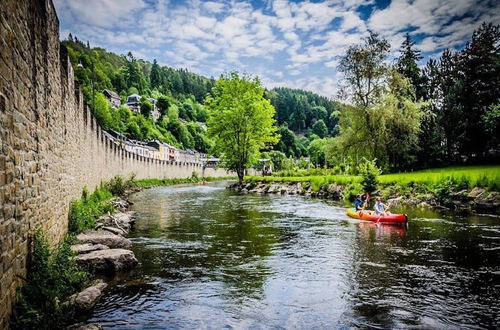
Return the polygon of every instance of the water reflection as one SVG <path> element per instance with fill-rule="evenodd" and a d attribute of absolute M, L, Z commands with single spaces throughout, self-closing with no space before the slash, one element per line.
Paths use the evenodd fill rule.
<path fill-rule="evenodd" d="M 140 214 L 132 237 L 135 253 L 141 264 L 128 277 L 116 280 L 110 292 L 97 306 L 91 320 L 101 323 L 106 328 L 242 328 L 316 328 L 369 327 L 392 328 L 414 327 L 431 328 L 469 327 L 496 327 L 500 322 L 500 309 L 496 299 L 500 293 L 500 226 L 496 219 L 480 217 L 456 218 L 416 209 L 404 210 L 411 218 L 408 228 L 362 222 L 346 217 L 344 207 L 330 202 L 293 196 L 238 195 L 217 185 L 150 189 L 134 195 L 135 208 Z"/>

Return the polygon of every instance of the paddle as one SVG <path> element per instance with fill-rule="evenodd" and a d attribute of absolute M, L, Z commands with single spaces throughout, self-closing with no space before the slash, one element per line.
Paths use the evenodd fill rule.
<path fill-rule="evenodd" d="M 366 194 L 366 198 L 362 206 L 362 208 L 361 213 L 362 213 L 367 205 L 370 198 L 370 196 L 367 192 Z"/>

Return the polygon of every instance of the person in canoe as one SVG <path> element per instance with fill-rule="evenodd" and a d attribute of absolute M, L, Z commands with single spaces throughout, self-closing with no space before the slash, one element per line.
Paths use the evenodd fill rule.
<path fill-rule="evenodd" d="M 378 197 L 377 196 L 375 205 L 374 207 L 376 215 L 379 215 L 384 216 L 389 214 L 391 213 L 387 211 L 388 207 L 384 204 L 382 202 L 380 197 Z"/>
<path fill-rule="evenodd" d="M 362 199 L 362 195 L 360 194 L 358 194 L 356 199 L 354 203 L 355 209 L 357 211 L 363 210 L 364 201 Z"/>

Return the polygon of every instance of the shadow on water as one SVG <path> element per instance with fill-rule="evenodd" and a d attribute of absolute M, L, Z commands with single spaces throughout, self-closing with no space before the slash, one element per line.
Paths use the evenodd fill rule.
<path fill-rule="evenodd" d="M 132 235 L 133 249 L 141 264 L 126 277 L 116 279 L 105 297 L 100 301 L 91 318 L 106 328 L 134 329 L 185 328 L 268 328 L 306 328 L 347 327 L 399 328 L 406 327 L 436 328 L 467 327 L 491 328 L 500 325 L 500 309 L 496 299 L 500 293 L 500 226 L 498 219 L 481 217 L 452 217 L 416 209 L 404 210 L 411 218 L 408 228 L 381 225 L 349 219 L 345 214 L 345 208 L 335 203 L 296 196 L 237 194 L 219 185 L 152 188 L 133 196 L 138 217 L 135 231 Z"/>

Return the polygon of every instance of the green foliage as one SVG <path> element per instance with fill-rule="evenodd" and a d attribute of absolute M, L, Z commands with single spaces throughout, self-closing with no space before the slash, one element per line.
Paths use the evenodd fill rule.
<path fill-rule="evenodd" d="M 339 71 L 344 74 L 345 80 L 342 91 L 342 95 L 351 100 L 355 107 L 363 109 L 371 108 L 377 103 L 380 96 L 385 89 L 384 82 L 384 77 L 387 71 L 386 59 L 390 51 L 390 46 L 387 40 L 380 38 L 378 34 L 370 31 L 370 35 L 364 39 L 363 45 L 354 45 L 349 47 L 345 56 L 340 60 Z"/>
<path fill-rule="evenodd" d="M 109 103 L 103 94 L 98 91 L 95 95 L 95 104 L 91 106 L 92 111 L 98 122 L 104 130 L 108 130 L 115 127 L 115 125 L 111 111 L 111 107 Z"/>
<path fill-rule="evenodd" d="M 167 115 L 167 112 L 170 105 L 170 102 L 167 97 L 164 96 L 160 96 L 157 100 L 157 106 L 159 110 L 160 114 L 162 118 L 166 115 Z"/>
<path fill-rule="evenodd" d="M 109 181 L 103 184 L 103 185 L 106 190 L 102 191 L 109 191 L 112 195 L 117 196 L 121 196 L 127 191 L 132 189 L 136 187 L 136 182 L 135 175 L 133 174 L 128 177 L 130 178 L 125 179 L 121 176 L 117 175 Z M 96 193 L 100 191 L 96 190 Z M 110 197 L 109 195 L 105 197 Z M 100 200 L 105 200 L 104 198 Z"/>
<path fill-rule="evenodd" d="M 312 129 L 313 133 L 320 137 L 320 138 L 324 138 L 327 136 L 328 132 L 326 125 L 322 119 L 316 121 L 313 126 Z"/>
<path fill-rule="evenodd" d="M 209 134 L 215 141 L 215 151 L 221 154 L 222 165 L 227 169 L 236 171 L 240 182 L 243 178 L 245 169 L 254 165 L 258 158 L 260 150 L 270 144 L 278 142 L 278 138 L 275 134 L 274 117 L 275 110 L 268 100 L 263 98 L 264 91 L 258 79 L 245 76 L 240 77 L 236 72 L 220 78 L 213 89 L 213 96 L 206 98 L 206 105 L 209 112 L 208 129 Z"/>
<path fill-rule="evenodd" d="M 358 182 L 349 182 L 345 187 L 343 194 L 345 199 L 348 200 L 353 201 L 356 197 L 359 194 L 366 190 L 364 190 L 363 185 Z"/>
<path fill-rule="evenodd" d="M 371 107 L 346 107 L 340 122 L 341 128 L 341 133 L 336 142 L 340 151 L 354 159 L 360 159 L 364 157 L 370 159 L 377 158 L 382 167 L 399 169 L 411 162 L 410 151 L 417 144 L 420 127 L 420 120 L 423 114 L 421 110 L 423 104 L 413 101 L 413 90 L 407 79 L 392 70 L 387 72 L 387 90 L 381 91 L 377 99 L 370 99 Z"/>
<path fill-rule="evenodd" d="M 381 173 L 380 169 L 376 165 L 375 160 L 370 161 L 365 159 L 359 166 L 359 173 L 361 177 L 361 184 L 365 192 L 371 193 L 377 189 L 378 183 L 378 177 Z"/>
<path fill-rule="evenodd" d="M 62 328 L 75 317 L 72 305 L 62 303 L 68 296 L 82 289 L 89 279 L 89 274 L 77 266 L 74 259 L 74 254 L 70 247 L 71 238 L 67 237 L 63 243 L 54 250 L 50 249 L 47 239 L 39 228 L 33 238 L 30 251 L 26 281 L 19 291 L 17 301 L 13 309 L 10 325 L 12 329 L 57 329 Z"/>
<path fill-rule="evenodd" d="M 100 187 L 91 194 L 89 196 L 87 188 L 83 188 L 82 197 L 80 200 L 72 201 L 70 205 L 69 218 L 69 223 L 68 228 L 69 232 L 77 234 L 87 229 L 94 228 L 96 224 L 96 220 L 102 215 L 106 213 L 110 213 L 114 212 L 114 207 L 108 201 L 113 195 L 106 187 Z"/>
<path fill-rule="evenodd" d="M 281 171 L 284 167 L 285 160 L 287 159 L 285 154 L 279 151 L 271 150 L 273 151 L 263 152 L 261 155 L 262 158 L 271 160 L 273 168 L 273 171 Z"/>
<path fill-rule="evenodd" d="M 421 99 L 423 96 L 423 86 L 424 80 L 419 67 L 418 62 L 423 58 L 420 51 L 415 49 L 415 44 L 411 38 L 409 33 L 406 33 L 405 38 L 402 44 L 400 51 L 400 56 L 397 61 L 396 66 L 398 72 L 408 79 L 411 83 L 414 89 L 417 99 Z"/>
<path fill-rule="evenodd" d="M 108 52 L 100 47 L 91 49 L 76 39 L 72 39 L 61 42 L 67 49 L 74 68 L 76 77 L 82 85 L 84 100 L 94 109 L 94 114 L 100 126 L 106 130 L 112 129 L 136 140 L 146 140 L 157 139 L 178 147 L 195 148 L 197 145 L 204 149 L 198 151 L 207 151 L 213 143 L 204 131 L 194 142 L 185 128 L 179 128 L 177 132 L 181 131 L 178 137 L 168 130 L 166 123 L 162 125 L 154 123 L 151 119 L 152 105 L 147 98 L 152 97 L 157 98 L 157 104 L 161 117 L 159 123 L 166 119 L 175 120 L 179 118 L 179 108 L 183 111 L 183 118 L 189 121 L 206 121 L 207 113 L 203 106 L 197 102 L 202 102 L 213 86 L 215 80 L 205 78 L 189 72 L 183 69 L 179 70 L 166 67 L 160 67 L 156 61 L 152 63 L 135 58 L 131 52 L 125 56 L 121 56 Z M 116 91 L 124 102 L 127 95 L 136 94 L 142 95 L 140 107 L 141 115 L 134 113 L 122 106 L 117 110 L 112 110 L 104 95 L 100 93 L 104 88 Z M 95 92 L 95 103 L 92 91 L 92 86 Z"/>
<path fill-rule="evenodd" d="M 279 125 L 288 127 L 294 131 L 294 134 L 304 131 L 304 129 L 311 127 L 316 120 L 323 120 L 327 127 L 328 131 L 332 131 L 336 124 L 335 115 L 332 121 L 329 120 L 332 113 L 338 110 L 339 104 L 327 98 L 308 91 L 279 87 L 267 92 L 267 97 L 271 100 L 271 104 L 275 107 L 277 116 L 277 121 Z M 276 150 L 284 151 L 281 148 Z"/>
<path fill-rule="evenodd" d="M 206 181 L 210 182 L 214 181 L 235 179 L 231 177 L 198 177 L 196 172 L 193 172 L 194 176 L 193 174 L 190 178 L 179 178 L 167 179 L 169 178 L 161 179 L 149 179 L 137 180 L 136 183 L 138 187 L 144 187 L 144 188 L 156 186 L 166 186 L 176 184 L 193 183 L 197 183 L 201 181 Z"/>
<path fill-rule="evenodd" d="M 148 118 L 151 116 L 152 110 L 152 105 L 150 101 L 145 97 L 144 96 L 141 98 L 140 107 L 140 111 L 143 116 L 147 118 Z"/>
<path fill-rule="evenodd" d="M 326 139 L 314 139 L 309 145 L 308 149 L 308 153 L 310 157 L 312 163 L 316 165 L 321 167 L 326 165 L 326 159 L 324 149 L 326 145 L 327 141 Z"/>

